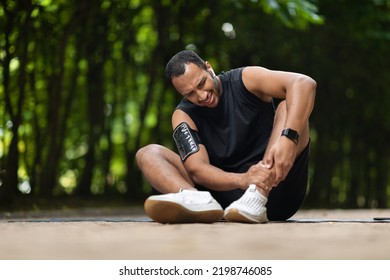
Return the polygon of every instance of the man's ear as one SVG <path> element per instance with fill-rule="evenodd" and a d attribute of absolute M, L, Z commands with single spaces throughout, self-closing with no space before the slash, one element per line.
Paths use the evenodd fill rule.
<path fill-rule="evenodd" d="M 205 63 L 207 70 L 213 75 L 211 76 L 215 76 L 214 70 L 213 69 L 211 65 L 208 61 L 205 61 Z"/>

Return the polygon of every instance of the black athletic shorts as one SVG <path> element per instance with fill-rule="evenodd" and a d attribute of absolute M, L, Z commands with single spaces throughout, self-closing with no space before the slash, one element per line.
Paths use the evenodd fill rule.
<path fill-rule="evenodd" d="M 300 208 L 304 200 L 306 194 L 308 179 L 308 168 L 310 148 L 310 144 L 309 143 L 296 160 L 293 165 L 285 180 L 281 182 L 278 186 L 272 189 L 268 197 L 267 210 L 267 216 L 270 221 L 283 221 L 288 219 L 294 215 Z M 208 190 L 212 195 L 221 205 L 224 208 L 228 207 L 232 202 L 240 198 L 245 191 L 241 189 L 238 189 L 230 191 L 215 191 L 207 189 L 201 186 L 195 186 L 200 190 Z"/>

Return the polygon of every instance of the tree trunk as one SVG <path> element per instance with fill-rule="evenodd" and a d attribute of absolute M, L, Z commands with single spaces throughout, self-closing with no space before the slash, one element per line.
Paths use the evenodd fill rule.
<path fill-rule="evenodd" d="M 19 128 L 22 122 L 22 108 L 25 101 L 26 93 L 26 68 L 28 60 L 28 49 L 31 20 L 32 4 L 29 0 L 19 1 L 20 16 L 22 19 L 24 15 L 24 20 L 21 24 L 19 31 L 19 37 L 20 47 L 17 51 L 19 54 L 19 63 L 18 88 L 19 96 L 16 97 L 16 108 L 13 108 L 10 94 L 9 83 L 10 75 L 9 68 L 11 57 L 9 50 L 11 46 L 9 39 L 12 29 L 12 23 L 15 17 L 5 10 L 5 13 L 11 17 L 7 17 L 5 38 L 6 44 L 6 54 L 4 74 L 4 88 L 6 100 L 6 106 L 12 122 L 12 139 L 9 148 L 6 169 L 6 175 L 4 179 L 4 183 L 3 188 L 0 188 L 0 194 L 2 198 L 9 199 L 18 193 L 19 180 L 18 176 L 19 160 L 20 156 L 18 148 L 19 140 Z M 6 9 L 6 4 L 3 8 Z"/>
<path fill-rule="evenodd" d="M 88 65 L 87 80 L 87 116 L 89 127 L 88 144 L 88 150 L 85 156 L 85 165 L 78 187 L 77 192 L 82 196 L 91 196 L 91 188 L 93 180 L 94 170 L 97 164 L 97 157 L 99 141 L 104 131 L 104 112 L 105 108 L 104 93 L 104 66 L 108 51 L 107 40 L 107 27 L 108 23 L 106 14 L 101 11 L 99 6 L 91 6 L 87 24 L 87 28 L 89 37 L 85 38 L 87 41 L 87 48 L 86 52 Z M 95 42 L 95 38 L 100 38 L 100 43 L 97 48 Z"/>

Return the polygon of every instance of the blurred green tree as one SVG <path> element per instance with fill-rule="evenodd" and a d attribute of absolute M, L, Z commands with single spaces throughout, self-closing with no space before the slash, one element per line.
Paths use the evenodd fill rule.
<path fill-rule="evenodd" d="M 211 62 L 217 71 L 247 65 L 260 65 L 275 69 L 302 72 L 314 77 L 319 84 L 316 107 L 312 119 L 312 158 L 308 207 L 385 207 L 389 205 L 390 187 L 387 171 L 389 167 L 389 149 L 385 138 L 390 129 L 389 104 L 389 71 L 386 59 L 389 55 L 389 39 L 390 5 L 388 0 L 373 0 L 360 3 L 350 0 L 239 0 L 217 1 L 212 5 L 207 1 L 161 0 L 95 0 L 1 0 L 0 5 L 0 179 L 0 197 L 5 205 L 19 196 L 35 198 L 67 195 L 82 197 L 118 195 L 136 201 L 141 199 L 152 190 L 142 178 L 134 161 L 135 152 L 142 146 L 149 143 L 160 143 L 173 148 L 171 137 L 170 115 L 180 99 L 164 78 L 164 65 L 174 53 L 185 48 L 194 50 Z"/>

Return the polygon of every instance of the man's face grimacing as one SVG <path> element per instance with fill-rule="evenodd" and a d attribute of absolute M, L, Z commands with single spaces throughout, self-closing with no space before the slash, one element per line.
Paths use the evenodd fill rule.
<path fill-rule="evenodd" d="M 220 94 L 219 87 L 219 79 L 215 75 L 210 65 L 207 61 L 206 64 L 207 70 L 203 69 L 192 63 L 186 64 L 186 68 L 185 73 L 177 77 L 172 78 L 172 83 L 176 90 L 184 97 L 192 103 L 196 105 L 206 107 L 213 108 L 217 106 L 219 101 Z"/>

